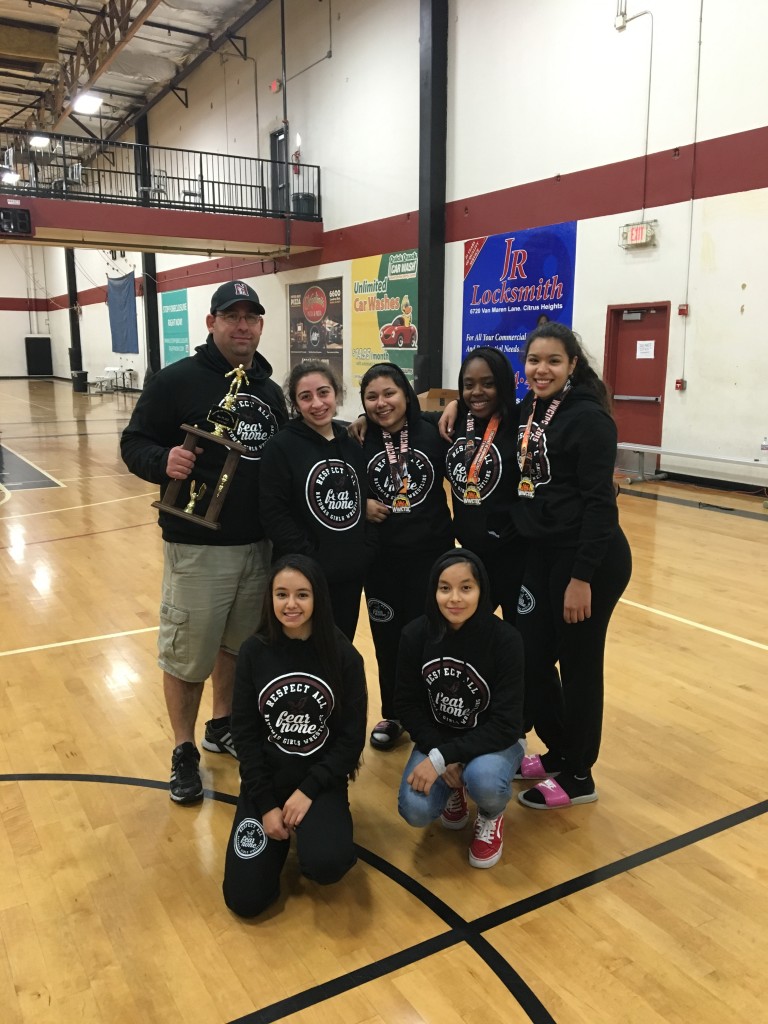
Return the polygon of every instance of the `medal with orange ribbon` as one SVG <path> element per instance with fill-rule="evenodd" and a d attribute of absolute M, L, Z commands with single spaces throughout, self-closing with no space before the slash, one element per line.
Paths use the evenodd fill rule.
<path fill-rule="evenodd" d="M 482 439 L 475 453 L 474 418 L 470 413 L 467 418 L 466 458 L 474 453 L 467 472 L 467 478 L 464 490 L 463 503 L 467 505 L 480 505 L 482 500 L 479 482 L 480 469 L 492 444 L 501 422 L 501 416 L 497 413 L 491 417 L 485 430 Z"/>

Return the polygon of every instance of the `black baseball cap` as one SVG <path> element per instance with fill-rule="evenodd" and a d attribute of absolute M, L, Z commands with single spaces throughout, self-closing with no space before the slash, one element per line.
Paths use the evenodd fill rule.
<path fill-rule="evenodd" d="M 215 291 L 212 297 L 210 310 L 211 314 L 228 309 L 232 305 L 242 301 L 247 301 L 253 304 L 257 313 L 263 315 L 265 310 L 259 299 L 258 295 L 249 285 L 242 281 L 231 281 L 223 284 Z"/>

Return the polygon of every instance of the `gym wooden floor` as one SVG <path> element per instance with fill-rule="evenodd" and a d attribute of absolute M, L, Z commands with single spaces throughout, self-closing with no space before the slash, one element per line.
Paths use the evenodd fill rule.
<path fill-rule="evenodd" d="M 721 1024 L 768 1021 L 768 743 L 768 542 L 768 516 L 759 497 L 719 493 L 670 484 L 637 484 L 620 496 L 622 522 L 634 549 L 634 578 L 613 620 L 608 652 L 604 745 L 597 771 L 598 803 L 543 815 L 510 803 L 503 860 L 490 872 L 468 868 L 468 832 L 413 831 L 398 819 L 395 792 L 408 747 L 386 754 L 369 749 L 351 795 L 361 862 L 338 886 L 321 890 L 301 880 L 290 857 L 280 904 L 256 923 L 243 923 L 225 910 L 220 891 L 224 853 L 238 787 L 237 764 L 224 755 L 202 754 L 207 798 L 198 808 L 175 807 L 166 795 L 171 744 L 155 655 L 161 552 L 151 487 L 125 472 L 117 443 L 136 396 L 74 394 L 67 382 L 0 381 L 2 445 L 64 485 L 0 493 L 0 1021 L 147 1024 L 291 1021 L 297 1024 L 453 1024 L 457 1022 L 561 1024 Z M 357 640 L 369 667 L 372 722 L 378 709 L 375 663 L 367 626 L 362 619 Z"/>

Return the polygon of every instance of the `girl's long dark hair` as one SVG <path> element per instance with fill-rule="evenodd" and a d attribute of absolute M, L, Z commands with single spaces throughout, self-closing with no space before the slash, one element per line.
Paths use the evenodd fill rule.
<path fill-rule="evenodd" d="M 527 357 L 529 349 L 533 341 L 539 339 L 551 338 L 560 342 L 565 350 L 569 362 L 576 358 L 577 362 L 571 375 L 573 385 L 582 385 L 594 393 L 605 410 L 612 415 L 612 407 L 610 397 L 604 383 L 592 366 L 576 334 L 566 325 L 555 322 L 549 322 L 536 328 L 528 335 L 524 352 L 524 362 Z"/>
<path fill-rule="evenodd" d="M 466 366 L 472 360 L 478 358 L 486 362 L 492 374 L 497 392 L 498 406 L 502 421 L 509 421 L 516 405 L 515 386 L 514 376 L 511 365 L 503 353 L 496 349 L 486 346 L 481 346 L 470 351 L 462 362 L 459 372 L 458 383 L 458 402 L 461 413 L 466 415 L 469 410 L 463 398 L 463 382 Z"/>
<path fill-rule="evenodd" d="M 430 639 L 435 642 L 442 640 L 448 629 L 448 624 L 441 612 L 437 603 L 436 596 L 439 579 L 443 571 L 454 564 L 467 563 L 480 589 L 480 596 L 477 610 L 473 616 L 488 616 L 493 614 L 490 592 L 490 586 L 486 570 L 482 562 L 474 552 L 464 548 L 454 548 L 437 558 L 430 572 L 425 609 L 425 613 L 428 620 Z"/>
<path fill-rule="evenodd" d="M 312 617 L 312 641 L 318 656 L 319 665 L 333 689 L 339 707 L 343 699 L 343 680 L 337 646 L 337 635 L 332 613 L 330 595 L 325 575 L 317 562 L 307 556 L 299 554 L 288 554 L 277 560 L 272 566 L 269 574 L 256 635 L 267 647 L 282 642 L 285 638 L 282 626 L 275 614 L 273 600 L 273 587 L 276 576 L 283 570 L 294 570 L 305 576 L 312 588 L 314 605 Z"/>
<path fill-rule="evenodd" d="M 401 368 L 395 364 L 386 362 L 376 364 L 368 369 L 362 377 L 360 387 L 361 400 L 365 409 L 364 395 L 367 388 L 373 380 L 384 377 L 392 381 L 397 388 L 402 391 L 406 399 L 406 421 L 410 426 L 417 420 L 420 414 L 420 406 L 418 398 Z"/>
<path fill-rule="evenodd" d="M 297 418 L 301 417 L 296 402 L 298 383 L 303 377 L 313 373 L 317 373 L 325 377 L 333 389 L 337 400 L 343 395 L 342 387 L 329 365 L 318 360 L 301 362 L 292 368 L 285 387 L 293 416 Z"/>

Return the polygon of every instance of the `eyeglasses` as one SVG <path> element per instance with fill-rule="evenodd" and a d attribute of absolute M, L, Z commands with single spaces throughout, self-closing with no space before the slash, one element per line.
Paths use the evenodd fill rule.
<path fill-rule="evenodd" d="M 220 318 L 229 325 L 233 326 L 238 325 L 241 319 L 245 320 L 248 326 L 254 326 L 258 324 L 261 319 L 260 315 L 251 313 L 245 314 L 241 314 L 234 312 L 218 312 L 214 314 Z"/>

